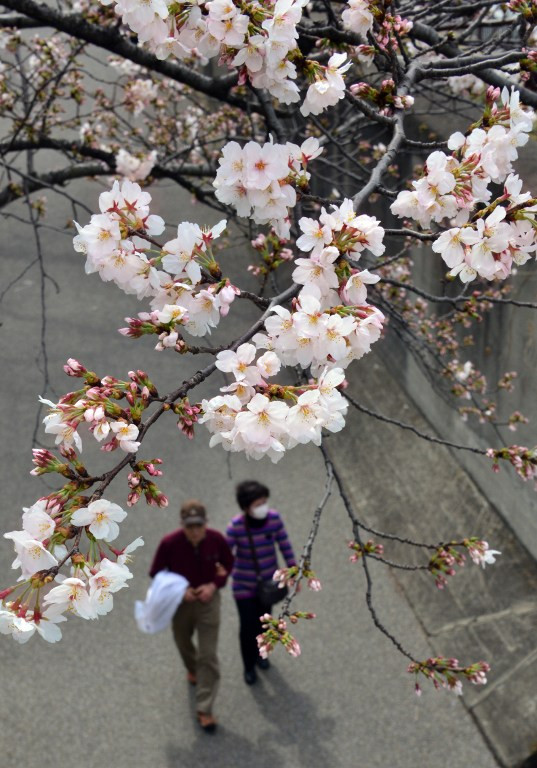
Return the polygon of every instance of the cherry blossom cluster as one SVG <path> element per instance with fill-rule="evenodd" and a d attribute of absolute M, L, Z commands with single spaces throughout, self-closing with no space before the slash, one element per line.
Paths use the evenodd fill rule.
<path fill-rule="evenodd" d="M 313 591 L 320 591 L 323 586 L 313 570 L 305 562 L 304 567 L 294 566 L 286 568 L 282 568 L 275 571 L 272 578 L 276 582 L 280 588 L 291 587 L 300 582 L 302 578 L 306 579 L 309 588 Z"/>
<path fill-rule="evenodd" d="M 362 544 L 353 540 L 348 542 L 348 547 L 353 551 L 349 558 L 349 562 L 358 562 L 363 556 L 371 555 L 382 556 L 384 552 L 384 546 L 373 541 L 374 540 L 369 540 Z"/>
<path fill-rule="evenodd" d="M 287 240 L 278 237 L 274 231 L 270 231 L 267 235 L 260 233 L 251 242 L 252 247 L 258 252 L 261 260 L 261 264 L 253 264 L 248 266 L 248 270 L 255 276 L 261 276 L 265 279 L 273 271 L 286 262 L 292 261 L 294 257 L 292 250 L 287 247 Z"/>
<path fill-rule="evenodd" d="M 533 0 L 509 0 L 507 7 L 510 11 L 521 14 L 529 23 L 534 24 L 537 22 L 537 3 Z"/>
<path fill-rule="evenodd" d="M 436 689 L 444 688 L 452 692 L 456 695 L 463 695 L 463 679 L 477 685 L 485 685 L 487 681 L 486 674 L 490 669 L 490 665 L 483 661 L 478 662 L 466 667 L 461 667 L 458 660 L 454 658 L 441 657 L 432 657 L 422 662 L 417 661 L 410 664 L 407 671 L 416 676 L 415 691 L 418 697 L 422 692 L 418 679 L 420 675 L 431 681 Z"/>
<path fill-rule="evenodd" d="M 447 79 L 448 86 L 454 95 L 475 96 L 479 96 L 486 90 L 486 86 L 482 80 L 472 74 L 465 74 L 467 75 L 452 76 Z"/>
<path fill-rule="evenodd" d="M 212 0 L 206 3 L 193 4 L 180 2 L 171 4 L 163 0 L 100 0 L 106 6 L 115 2 L 115 11 L 138 36 L 140 42 L 147 43 L 161 60 L 172 56 L 184 60 L 198 57 L 217 58 L 231 68 L 239 67 L 242 83 L 248 78 L 254 87 L 267 89 L 279 101 L 289 104 L 299 100 L 299 89 L 295 82 L 298 73 L 292 57 L 297 53 L 298 25 L 301 19 L 305 0 L 277 0 L 276 4 L 264 0 L 247 3 L 236 3 L 231 0 Z"/>
<path fill-rule="evenodd" d="M 384 51 L 399 53 L 401 48 L 401 40 L 406 37 L 413 27 L 413 22 L 389 11 L 390 3 L 382 2 L 375 0 L 349 0 L 349 8 L 343 11 L 342 20 L 345 26 L 365 38 L 373 31 L 373 27 L 377 26 L 374 33 L 377 46 Z"/>
<path fill-rule="evenodd" d="M 341 254 L 355 260 L 359 259 L 362 252 L 366 250 L 376 256 L 382 255 L 386 249 L 383 241 L 385 232 L 376 218 L 366 214 L 356 214 L 352 200 L 345 198 L 341 205 L 332 205 L 332 210 L 328 213 L 323 206 L 318 220 L 304 217 L 299 220 L 299 225 L 303 234 L 297 239 L 297 245 L 302 251 L 309 252 L 311 257 L 317 257 L 327 248 L 334 248 Z M 327 294 L 328 288 L 334 288 L 332 277 L 332 285 L 324 286 L 323 295 Z"/>
<path fill-rule="evenodd" d="M 78 429 L 85 424 L 98 442 L 108 439 L 101 448 L 106 451 L 112 451 L 118 448 L 128 453 L 135 453 L 138 449 L 139 422 L 141 414 L 156 391 L 144 371 L 129 371 L 130 381 L 121 381 L 109 376 L 100 379 L 74 359 L 70 359 L 64 368 L 68 375 L 85 379 L 85 384 L 82 389 L 67 393 L 56 403 L 40 398 L 41 402 L 49 406 L 49 412 L 44 418 L 45 432 L 55 436 L 55 444 L 68 449 L 74 446 L 82 452 L 82 440 Z M 119 405 L 118 400 L 125 398 L 128 406 L 123 408 Z"/>
<path fill-rule="evenodd" d="M 13 542 L 16 556 L 12 567 L 21 571 L 16 583 L 0 592 L 0 633 L 11 634 L 18 643 L 26 643 L 35 632 L 51 643 L 61 639 L 61 629 L 57 625 L 73 614 L 85 619 L 94 619 L 109 612 L 113 606 L 113 594 L 125 587 L 132 576 L 127 566 L 131 553 L 144 543 L 140 537 L 126 547 L 118 548 L 113 545 L 119 534 L 119 524 L 128 516 L 124 508 L 102 496 L 106 483 L 90 496 L 82 495 L 97 482 L 107 477 L 91 477 L 72 445 L 81 450 L 81 440 L 77 430 L 85 423 L 99 441 L 111 437 L 104 447 L 108 451 L 120 447 L 130 454 L 138 451 L 138 425 L 142 412 L 159 394 L 145 372 L 130 371 L 128 381 L 121 381 L 109 376 L 100 378 L 73 358 L 63 368 L 70 377 L 84 380 L 82 387 L 63 396 L 45 419 L 45 431 L 55 434 L 61 458 L 47 449 L 34 449 L 32 476 L 54 473 L 64 478 L 64 485 L 23 510 L 22 529 L 8 532 L 3 537 Z M 128 476 L 129 495 L 126 502 L 131 507 L 143 494 L 149 505 L 165 507 L 169 501 L 153 481 L 161 475 L 161 459 L 141 460 L 129 462 L 132 470 Z M 189 406 L 184 398 L 176 404 L 185 418 Z"/>
<path fill-rule="evenodd" d="M 342 13 L 342 20 L 345 27 L 350 30 L 365 37 L 372 30 L 374 18 L 369 0 L 348 0 L 347 5 Z"/>
<path fill-rule="evenodd" d="M 282 618 L 275 618 L 271 615 L 267 613 L 260 617 L 260 620 L 264 631 L 256 637 L 260 656 L 263 658 L 267 658 L 277 645 L 281 644 L 290 655 L 297 658 L 301 653 L 301 649 L 299 644 L 295 637 L 291 635 L 287 629 L 287 622 Z M 289 616 L 291 623 L 295 624 L 301 619 L 311 620 L 316 617 L 314 613 L 301 611 L 297 611 Z"/>
<path fill-rule="evenodd" d="M 233 452 L 244 451 L 248 458 L 260 459 L 267 454 L 274 464 L 281 459 L 286 451 L 298 445 L 310 442 L 320 446 L 323 428 L 336 433 L 343 428 L 348 404 L 337 388 L 345 381 L 342 369 L 324 370 L 315 384 L 296 387 L 292 386 L 268 385 L 266 379 L 278 373 L 281 363 L 276 354 L 269 351 L 260 356 L 254 365 L 257 348 L 252 344 L 242 344 L 235 352 L 227 350 L 217 355 L 216 365 L 220 370 L 234 375 L 235 382 L 221 389 L 225 394 L 202 401 L 203 415 L 197 419 L 199 423 L 204 423 L 211 434 L 210 447 L 219 444 L 226 450 Z"/>
<path fill-rule="evenodd" d="M 284 145 L 276 144 L 271 141 L 261 145 L 251 140 L 243 147 L 236 141 L 228 142 L 223 148 L 216 177 L 213 183 L 218 200 L 235 208 L 240 217 L 248 217 L 258 224 L 271 224 L 279 237 L 288 238 L 290 234 L 289 209 L 296 205 L 296 188 L 307 186 L 310 176 L 307 167 L 309 162 L 319 156 L 322 150 L 317 139 L 310 137 L 300 146 L 288 142 Z"/>
<path fill-rule="evenodd" d="M 464 554 L 459 552 L 452 544 L 439 546 L 430 560 L 428 565 L 428 569 L 435 579 L 435 584 L 439 589 L 443 589 L 447 584 L 447 577 L 455 575 L 455 566 L 463 567 L 465 559 Z"/>
<path fill-rule="evenodd" d="M 177 425 L 178 429 L 190 439 L 194 438 L 194 425 L 198 422 L 199 416 L 202 412 L 201 404 L 191 404 L 187 398 L 183 398 L 175 403 L 173 407 L 173 411 L 178 417 Z"/>
<path fill-rule="evenodd" d="M 384 316 L 377 308 L 367 304 L 339 305 L 323 311 L 320 299 L 314 295 L 302 294 L 293 303 L 292 311 L 278 305 L 272 308 L 272 313 L 265 322 L 266 333 L 257 334 L 254 339 L 257 345 L 274 351 L 285 365 L 300 365 L 303 369 L 310 368 L 315 377 L 326 368 L 344 369 L 354 360 L 359 359 L 370 350 L 372 344 L 379 339 L 382 331 Z M 358 274 L 359 279 L 365 278 L 362 272 Z"/>
<path fill-rule="evenodd" d="M 359 260 L 361 252 L 367 249 L 375 255 L 381 255 L 385 248 L 383 243 L 384 231 L 375 218 L 364 214 L 356 216 L 351 200 L 346 200 L 339 206 L 333 206 L 333 211 L 329 213 L 323 208 L 319 220 L 302 217 L 299 222 L 302 233 L 296 244 L 301 250 L 311 252 L 308 257 L 295 259 L 296 267 L 292 275 L 294 282 L 303 286 L 298 298 L 293 301 L 292 311 L 278 305 L 273 307 L 271 316 L 265 321 L 265 333 L 258 334 L 253 338 L 257 345 L 275 351 L 284 364 L 310 368 L 315 376 L 326 367 L 346 368 L 353 360 L 363 356 L 380 336 L 383 328 L 384 316 L 377 308 L 367 303 L 367 285 L 378 283 L 379 277 L 366 270 L 361 270 L 351 267 L 347 259 Z"/>
<path fill-rule="evenodd" d="M 512 163 L 518 158 L 518 147 L 525 145 L 534 122 L 534 112 L 521 106 L 518 92 L 502 89 L 500 106 L 496 103 L 500 95 L 499 89 L 488 88 L 485 112 L 481 124 L 465 136 L 461 133 L 453 133 L 448 142 L 451 156 L 437 150 L 427 157 L 424 176 L 412 183 L 413 191 L 401 191 L 390 209 L 395 215 L 414 219 L 424 226 L 452 218 L 456 226 L 442 233 L 432 246 L 451 269 L 449 275 L 467 283 L 479 277 L 489 280 L 507 278 L 514 264 L 524 264 L 536 250 L 535 225 L 536 202 L 528 192 L 522 193 L 522 181 L 514 173 Z M 492 201 L 491 183 L 504 185 L 503 194 Z M 485 206 L 471 216 L 478 204 Z"/>
<path fill-rule="evenodd" d="M 63 635 L 58 624 L 67 621 L 67 614 L 86 619 L 96 619 L 112 610 L 114 594 L 126 586 L 132 575 L 127 565 L 134 550 L 144 543 L 140 537 L 126 547 L 118 550 L 109 544 L 119 535 L 119 523 L 128 515 L 120 506 L 102 498 L 84 502 L 82 496 L 70 505 L 59 506 L 51 495 L 24 509 L 22 529 L 5 533 L 4 537 L 12 541 L 17 555 L 11 567 L 22 570 L 17 583 L 0 592 L 0 633 L 12 635 L 13 639 L 22 644 L 28 641 L 36 632 L 48 642 L 58 642 Z M 62 564 L 71 561 L 70 573 L 67 577 L 59 572 Z M 85 530 L 87 537 L 87 551 L 82 555 L 81 537 Z M 76 542 L 68 552 L 66 542 Z"/>
<path fill-rule="evenodd" d="M 149 333 L 159 334 L 158 350 L 180 345 L 178 325 L 194 336 L 203 336 L 218 324 L 220 317 L 229 311 L 229 306 L 239 291 L 226 280 L 218 280 L 210 276 L 220 274 L 212 250 L 213 243 L 222 233 L 227 225 L 224 219 L 213 227 L 204 229 L 194 223 L 182 222 L 178 225 L 176 237 L 161 245 L 153 239 L 164 231 L 164 220 L 148 212 L 151 196 L 137 184 L 128 180 L 121 183 L 115 181 L 111 190 L 101 194 L 99 198 L 100 213 L 91 217 L 90 223 L 83 227 L 77 224 L 78 233 L 73 242 L 76 250 L 86 255 L 85 273 L 97 272 L 104 281 L 114 281 L 122 290 L 139 298 L 150 297 L 153 312 L 139 314 L 138 319 L 128 318 L 129 327 L 120 330 L 124 335 L 136 337 Z"/>
<path fill-rule="evenodd" d="M 161 284 L 159 273 L 145 253 L 150 250 L 150 242 L 146 237 L 151 238 L 164 232 L 164 222 L 161 217 L 150 214 L 149 207 L 151 196 L 136 183 L 128 181 L 121 183 L 115 181 L 111 191 L 102 192 L 99 198 L 99 206 L 101 213 L 92 215 L 90 223 L 83 227 L 75 222 L 78 232 L 73 241 L 75 250 L 85 254 L 87 258 L 85 268 L 87 274 L 97 272 L 104 281 L 113 280 L 124 292 L 136 294 L 140 298 L 155 291 Z M 136 232 L 144 233 L 145 237 L 133 234 Z"/>
<path fill-rule="evenodd" d="M 480 371 L 476 369 L 471 361 L 466 361 L 463 365 L 456 357 L 446 364 L 445 375 L 453 378 L 453 383 L 450 389 L 451 393 L 456 397 L 475 401 L 472 405 L 459 406 L 458 410 L 464 422 L 471 415 L 477 416 L 480 423 L 493 422 L 498 423 L 496 416 L 497 407 L 495 402 L 485 396 L 489 390 L 487 379 Z M 513 392 L 517 373 L 513 371 L 508 371 L 501 376 L 496 385 L 496 390 L 504 390 L 508 392 Z M 528 424 L 528 419 L 519 411 L 514 411 L 507 417 L 507 426 L 512 431 L 516 431 L 519 424 Z M 476 394 L 483 396 L 482 402 L 476 404 Z"/>
<path fill-rule="evenodd" d="M 495 207 L 489 206 L 492 212 L 485 216 L 480 213 L 478 218 L 460 227 L 455 227 L 443 232 L 433 244 L 432 249 L 440 255 L 450 270 L 449 277 L 458 276 L 463 283 L 467 283 L 479 277 L 487 280 L 504 279 L 510 275 L 513 265 L 524 265 L 537 250 L 537 239 L 535 233 L 535 214 L 537 208 L 529 193 L 520 194 L 522 183 L 518 176 L 510 174 L 505 181 L 503 196 L 495 201 Z M 530 200 L 529 206 L 524 205 Z"/>
<path fill-rule="evenodd" d="M 490 549 L 488 543 L 475 537 L 463 540 L 463 544 L 466 548 L 472 560 L 477 565 L 481 565 L 484 569 L 486 565 L 490 565 L 495 563 L 496 556 L 501 554 L 501 552 Z"/>
<path fill-rule="evenodd" d="M 144 495 L 146 502 L 150 506 L 166 507 L 169 501 L 156 485 L 150 478 L 162 476 L 163 472 L 156 467 L 162 463 L 161 459 L 156 458 L 149 460 L 140 460 L 132 465 L 132 470 L 128 475 L 127 479 L 129 488 L 129 493 L 127 499 L 127 504 L 130 508 L 139 501 L 142 495 Z M 144 477 L 145 472 L 150 477 Z"/>
<path fill-rule="evenodd" d="M 372 103 L 378 108 L 380 114 L 387 115 L 391 115 L 395 109 L 410 109 L 414 103 L 414 97 L 409 94 L 398 94 L 395 82 L 392 78 L 387 78 L 381 82 L 379 89 L 374 87 L 368 83 L 364 82 L 355 83 L 350 86 L 350 90 L 352 94 Z"/>
<path fill-rule="evenodd" d="M 158 94 L 158 84 L 147 78 L 138 77 L 132 79 L 126 84 L 124 98 L 125 106 L 134 116 L 138 116 L 146 109 L 156 101 Z"/>
<path fill-rule="evenodd" d="M 452 542 L 438 546 L 428 565 L 428 569 L 435 579 L 436 586 L 440 589 L 444 588 L 448 582 L 446 577 L 456 575 L 455 566 L 463 567 L 465 562 L 465 555 L 458 549 L 465 548 L 474 563 L 483 567 L 494 564 L 497 556 L 502 552 L 490 549 L 488 543 L 472 536 L 460 542 Z"/>
<path fill-rule="evenodd" d="M 352 61 L 346 61 L 347 53 L 334 53 L 329 59 L 326 66 L 313 61 L 309 61 L 305 72 L 311 82 L 306 93 L 305 100 L 299 109 L 303 116 L 322 114 L 327 107 L 335 106 L 345 95 L 345 83 L 343 75 L 352 65 Z"/>
<path fill-rule="evenodd" d="M 133 182 L 145 180 L 150 174 L 157 160 L 157 152 L 154 150 L 144 155 L 137 156 L 130 153 L 125 148 L 120 148 L 115 158 L 116 170 L 118 174 Z"/>
<path fill-rule="evenodd" d="M 498 449 L 490 448 L 487 451 L 487 456 L 493 459 L 493 471 L 500 472 L 499 461 L 501 459 L 509 462 L 514 468 L 519 477 L 526 481 L 534 478 L 537 490 L 537 447 L 530 449 L 523 446 L 514 445 Z"/>

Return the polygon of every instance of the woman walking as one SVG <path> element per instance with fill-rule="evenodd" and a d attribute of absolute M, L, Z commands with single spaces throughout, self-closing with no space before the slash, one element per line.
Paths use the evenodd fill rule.
<path fill-rule="evenodd" d="M 296 564 L 292 548 L 283 522 L 278 511 L 269 508 L 268 501 L 271 492 L 267 487 L 256 481 L 243 481 L 236 487 L 236 498 L 242 512 L 233 518 L 226 530 L 227 541 L 236 558 L 232 572 L 232 587 L 239 615 L 240 629 L 239 633 L 241 653 L 244 665 L 244 678 L 247 685 L 252 685 L 257 681 L 256 665 L 265 670 L 269 668 L 269 660 L 260 658 L 257 643 L 257 636 L 262 630 L 259 618 L 272 607 L 262 603 L 257 594 L 258 580 L 269 581 L 278 567 L 276 548 L 277 543 L 288 568 Z"/>

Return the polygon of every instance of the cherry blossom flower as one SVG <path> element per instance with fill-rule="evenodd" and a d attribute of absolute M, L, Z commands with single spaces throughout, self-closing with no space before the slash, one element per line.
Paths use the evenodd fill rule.
<path fill-rule="evenodd" d="M 28 508 L 23 508 L 23 514 L 22 518 L 23 528 L 29 535 L 33 539 L 42 542 L 50 537 L 55 529 L 55 521 L 47 511 L 47 499 L 40 499 Z"/>
<path fill-rule="evenodd" d="M 238 397 L 234 395 L 225 395 L 223 396 L 217 396 L 209 400 L 203 399 L 202 404 L 203 415 L 199 418 L 199 423 L 205 423 L 210 432 L 217 434 L 230 431 L 234 425 L 236 414 L 242 410 L 242 403 Z"/>
<path fill-rule="evenodd" d="M 136 439 L 140 431 L 136 425 L 120 420 L 110 423 L 110 426 L 115 435 L 121 449 L 129 453 L 136 453 L 140 444 Z"/>
<path fill-rule="evenodd" d="M 337 288 L 339 284 L 333 264 L 339 256 L 339 252 L 337 248 L 333 247 L 326 247 L 318 254 L 309 258 L 300 258 L 295 261 L 296 267 L 292 274 L 292 278 L 296 283 L 304 285 L 309 284 L 315 285 L 319 290 L 322 295 L 326 295 L 332 288 Z"/>
<path fill-rule="evenodd" d="M 12 564 L 12 569 L 21 568 L 23 577 L 31 576 L 38 571 L 47 569 L 58 565 L 58 560 L 54 556 L 44 545 L 41 541 L 33 538 L 26 530 L 18 531 L 5 532 L 4 538 L 12 540 L 15 548 L 16 557 Z"/>
<path fill-rule="evenodd" d="M 187 309 L 183 306 L 168 304 L 166 304 L 162 310 L 156 311 L 158 322 L 163 324 L 180 323 L 187 315 Z"/>
<path fill-rule="evenodd" d="M 55 445 L 63 444 L 66 448 L 74 444 L 79 451 L 82 451 L 82 442 L 77 430 L 78 425 L 74 422 L 64 421 L 61 412 L 55 411 L 44 417 L 43 422 L 45 425 L 45 432 L 55 435 Z M 40 401 L 54 408 L 57 406 L 47 400 L 40 398 Z"/>
<path fill-rule="evenodd" d="M 329 317 L 323 327 L 321 335 L 318 342 L 318 350 L 317 355 L 319 359 L 331 357 L 336 362 L 345 356 L 347 348 L 346 338 L 351 335 L 357 326 L 356 320 L 352 316 L 342 317 L 336 314 Z"/>
<path fill-rule="evenodd" d="M 78 577 L 70 577 L 64 579 L 59 585 L 51 589 L 44 597 L 44 603 L 52 607 L 54 612 L 61 613 L 67 612 L 72 613 L 84 619 L 94 619 L 98 617 L 89 595 L 86 583 Z"/>
<path fill-rule="evenodd" d="M 378 283 L 380 276 L 372 273 L 367 270 L 353 273 L 346 283 L 342 293 L 345 300 L 348 304 L 360 305 L 365 303 L 367 299 L 367 290 L 366 285 Z"/>
<path fill-rule="evenodd" d="M 232 373 L 238 380 L 244 379 L 251 384 L 256 384 L 260 382 L 260 370 L 254 365 L 250 365 L 253 361 L 257 352 L 256 347 L 252 344 L 246 343 L 239 346 L 236 352 L 228 350 L 218 353 L 215 364 L 218 369 L 224 372 Z"/>
<path fill-rule="evenodd" d="M 485 541 L 478 541 L 472 540 L 472 542 L 467 545 L 468 552 L 473 561 L 476 565 L 480 565 L 484 568 L 488 565 L 495 564 L 496 556 L 501 555 L 500 551 L 489 549 L 489 544 Z"/>
<path fill-rule="evenodd" d="M 8 610 L 0 609 L 0 634 L 11 635 L 16 642 L 23 644 L 29 640 L 34 633 L 35 629 L 32 624 L 16 614 Z"/>
<path fill-rule="evenodd" d="M 118 523 L 124 520 L 127 514 L 120 506 L 104 499 L 99 499 L 89 503 L 87 507 L 80 508 L 73 513 L 71 517 L 72 524 L 79 526 L 88 526 L 90 533 L 98 539 L 103 539 L 108 542 L 113 541 L 119 534 L 119 528 Z"/>
<path fill-rule="evenodd" d="M 197 246 L 201 244 L 203 239 L 200 227 L 196 224 L 192 224 L 189 222 L 181 222 L 178 227 L 177 234 L 177 238 L 164 244 L 163 249 L 164 255 L 162 261 L 162 265 L 166 270 L 180 279 L 184 274 L 194 285 L 201 281 L 201 269 L 199 265 L 195 260 L 194 252 Z"/>
<path fill-rule="evenodd" d="M 245 65 L 251 74 L 258 72 L 262 69 L 264 62 L 265 37 L 261 35 L 251 35 L 244 47 L 236 55 L 232 62 L 233 66 L 238 66 Z"/>
<path fill-rule="evenodd" d="M 278 373 L 281 367 L 281 362 L 278 356 L 273 351 L 268 351 L 257 359 L 256 365 L 259 371 L 264 378 L 268 378 L 272 377 Z"/>
<path fill-rule="evenodd" d="M 219 292 L 218 296 L 220 307 L 219 307 L 221 316 L 225 317 L 228 314 L 230 305 L 241 292 L 239 288 L 233 285 L 228 282 Z"/>
<path fill-rule="evenodd" d="M 143 537 L 137 537 L 135 540 L 121 550 L 117 550 L 117 563 L 121 565 L 125 565 L 132 561 L 131 553 L 140 547 L 144 545 L 144 541 Z"/>
<path fill-rule="evenodd" d="M 90 601 L 95 611 L 99 615 L 105 615 L 113 609 L 113 593 L 114 593 L 127 586 L 126 581 L 132 578 L 132 574 L 125 564 L 113 562 L 105 557 L 100 563 L 97 571 L 89 579 L 89 593 Z"/>
<path fill-rule="evenodd" d="M 83 228 L 75 221 L 75 225 L 79 234 L 75 242 L 84 244 L 85 250 L 94 257 L 106 256 L 119 247 L 121 239 L 121 234 L 118 221 L 111 219 L 107 214 L 94 214 L 91 218 L 90 223 Z"/>
<path fill-rule="evenodd" d="M 366 37 L 368 32 L 373 28 L 373 17 L 368 0 L 348 0 L 347 6 L 342 13 L 342 20 L 345 27 L 356 33 Z"/>
<path fill-rule="evenodd" d="M 285 432 L 285 421 L 288 409 L 284 402 L 271 401 L 265 395 L 256 394 L 248 404 L 246 411 L 240 411 L 235 420 L 235 425 L 238 431 L 248 443 L 257 443 L 263 445 L 272 438 L 281 437 Z"/>
<path fill-rule="evenodd" d="M 246 185 L 248 189 L 257 190 L 264 190 L 273 182 L 286 177 L 289 172 L 289 153 L 285 145 L 275 145 L 271 143 L 266 143 L 262 146 L 254 142 L 248 142 L 244 148 L 246 179 Z"/>
<path fill-rule="evenodd" d="M 296 240 L 297 247 L 304 251 L 311 251 L 313 255 L 317 255 L 333 240 L 332 230 L 321 222 L 310 218 L 302 217 L 299 221 L 300 228 L 304 234 Z"/>
<path fill-rule="evenodd" d="M 58 642 L 62 636 L 61 630 L 56 624 L 66 620 L 65 616 L 58 615 L 49 609 L 40 614 L 36 614 L 36 612 L 27 613 L 24 617 L 9 611 L 0 610 L 0 633 L 5 634 L 11 634 L 14 640 L 20 644 L 26 643 L 36 632 L 46 641 L 50 643 Z"/>
<path fill-rule="evenodd" d="M 300 109 L 303 116 L 307 116 L 311 114 L 317 115 L 323 112 L 329 106 L 334 106 L 340 99 L 344 98 L 345 87 L 345 83 L 342 75 L 350 68 L 351 62 L 345 63 L 347 57 L 347 53 L 336 53 L 331 56 L 323 73 L 324 77 L 320 77 L 313 82 L 309 87 L 304 101 Z"/>
<path fill-rule="evenodd" d="M 307 391 L 300 395 L 295 405 L 290 408 L 286 420 L 290 443 L 290 448 L 294 444 L 312 442 L 316 445 L 321 445 L 321 433 L 324 422 L 322 410 L 320 403 L 320 395 L 318 389 L 313 389 Z"/>

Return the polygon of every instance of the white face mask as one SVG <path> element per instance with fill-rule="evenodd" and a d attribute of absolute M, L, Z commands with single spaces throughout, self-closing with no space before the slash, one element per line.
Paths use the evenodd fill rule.
<path fill-rule="evenodd" d="M 266 518 L 269 510 L 269 506 L 266 502 L 264 504 L 251 508 L 249 514 L 255 519 L 262 519 Z"/>

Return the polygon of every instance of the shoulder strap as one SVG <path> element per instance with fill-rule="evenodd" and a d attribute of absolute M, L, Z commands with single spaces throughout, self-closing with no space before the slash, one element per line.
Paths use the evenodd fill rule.
<path fill-rule="evenodd" d="M 251 531 L 248 523 L 247 514 L 245 514 L 244 519 L 244 523 L 248 538 L 253 560 L 256 573 L 258 581 L 262 579 L 259 565 Z"/>

